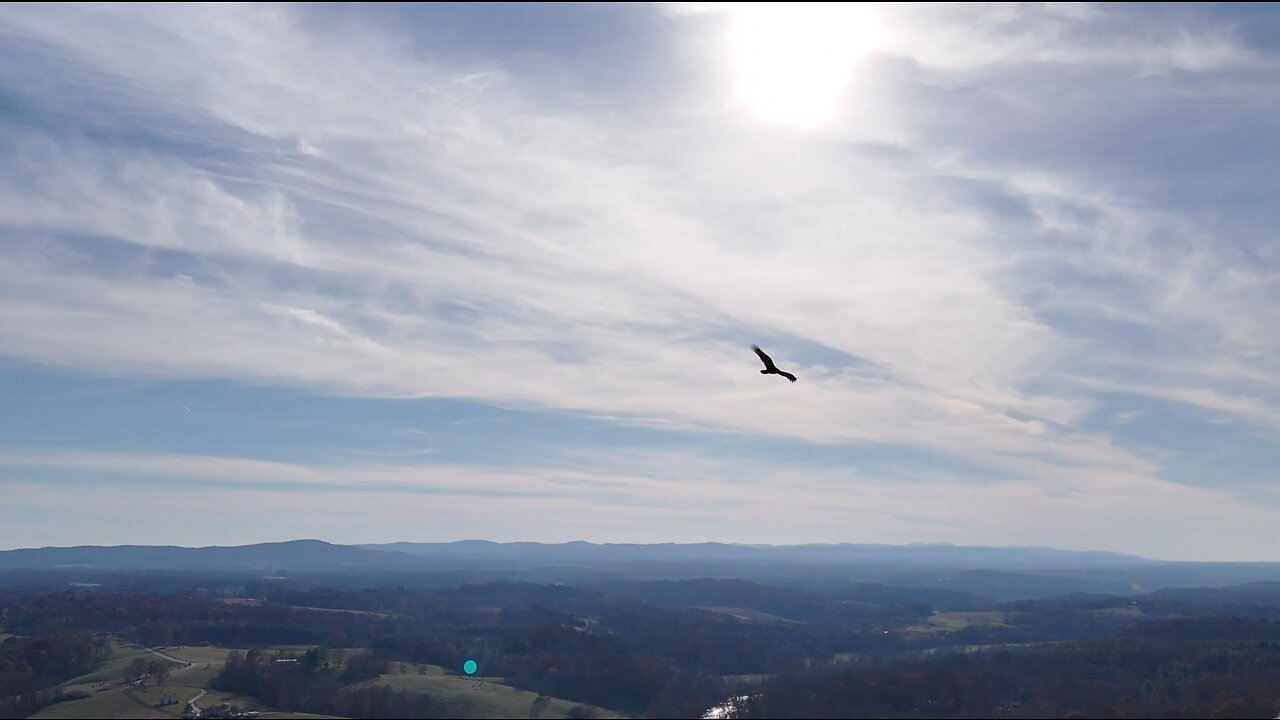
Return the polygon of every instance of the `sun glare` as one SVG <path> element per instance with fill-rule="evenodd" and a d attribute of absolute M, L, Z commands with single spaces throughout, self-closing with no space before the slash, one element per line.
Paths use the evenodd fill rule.
<path fill-rule="evenodd" d="M 805 129 L 822 126 L 837 117 L 851 75 L 858 60 L 883 45 L 884 30 L 876 9 L 867 3 L 746 3 L 733 5 L 728 47 L 735 101 L 764 121 Z"/>

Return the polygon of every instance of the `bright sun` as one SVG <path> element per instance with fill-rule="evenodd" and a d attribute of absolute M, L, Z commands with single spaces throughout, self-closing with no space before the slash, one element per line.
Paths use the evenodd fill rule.
<path fill-rule="evenodd" d="M 729 41 L 729 56 L 736 100 L 764 121 L 810 130 L 830 122 L 837 114 L 854 66 L 860 58 L 882 46 L 884 39 L 884 30 L 877 11 L 867 3 L 745 3 L 733 5 Z"/>

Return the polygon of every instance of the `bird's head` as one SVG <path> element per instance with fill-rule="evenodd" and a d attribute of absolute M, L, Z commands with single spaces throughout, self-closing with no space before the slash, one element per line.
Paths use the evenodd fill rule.
<path fill-rule="evenodd" d="M 766 370 L 759 370 L 760 374 L 769 374 L 769 372 L 766 368 Z"/>

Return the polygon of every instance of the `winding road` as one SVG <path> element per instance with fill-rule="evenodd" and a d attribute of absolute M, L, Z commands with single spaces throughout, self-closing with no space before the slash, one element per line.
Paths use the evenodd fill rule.
<path fill-rule="evenodd" d="M 185 667 L 189 667 L 193 665 L 193 663 L 188 661 L 182 660 L 168 655 L 151 648 L 145 647 L 141 648 L 148 652 L 173 662 L 181 664 Z"/>
<path fill-rule="evenodd" d="M 201 710 L 195 702 L 208 693 L 202 688 L 197 696 L 188 701 L 187 706 L 191 714 L 197 717 L 201 714 Z"/>
<path fill-rule="evenodd" d="M 178 663 L 187 668 L 193 667 L 194 663 L 176 658 L 149 647 L 142 646 L 143 649 L 150 653 L 172 662 Z M 187 708 L 190 713 L 197 717 L 202 713 L 196 702 L 208 693 L 205 689 L 199 688 L 199 694 L 187 702 Z"/>

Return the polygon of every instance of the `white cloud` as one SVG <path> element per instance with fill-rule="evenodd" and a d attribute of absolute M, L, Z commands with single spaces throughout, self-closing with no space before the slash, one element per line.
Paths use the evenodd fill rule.
<path fill-rule="evenodd" d="M 173 378 L 227 378 L 360 396 L 469 398 L 509 406 L 570 409 L 598 417 L 838 443 L 904 443 L 956 456 L 1030 484 L 1029 508 L 1051 487 L 1151 491 L 1161 468 L 1144 453 L 1082 428 L 1101 391 L 1141 392 L 1275 427 L 1278 330 L 1267 319 L 1280 287 L 1276 253 L 1223 239 L 1221 223 L 1203 209 L 1158 203 L 1156 167 L 1127 167 L 1146 184 L 1130 188 L 1081 159 L 1114 125 L 1115 76 L 1179 78 L 1143 87 L 1141 111 L 1153 119 L 1197 92 L 1222 93 L 1220 73 L 1249 74 L 1272 63 L 1222 27 L 1138 34 L 1131 21 L 1105 8 L 885 9 L 897 45 L 866 61 L 843 125 L 825 134 L 793 134 L 730 120 L 717 98 L 674 107 L 665 98 L 629 116 L 602 98 L 540 92 L 493 62 L 463 64 L 352 20 L 319 29 L 298 6 L 205 7 L 188 12 L 123 6 L 56 9 L 36 6 L 5 12 L 0 30 L 24 62 L 4 64 L 0 82 L 30 106 L 75 128 L 5 126 L 0 183 L 0 351 L 10 357 L 90 371 Z M 802 378 L 794 387 L 757 376 L 748 344 L 758 341 Z M 873 362 L 878 372 L 794 361 L 807 342 Z M 1041 102 L 1046 87 L 1081 93 L 1067 108 Z M 1180 127 L 1151 127 L 1176 142 Z"/>

